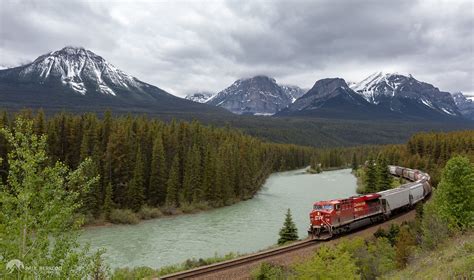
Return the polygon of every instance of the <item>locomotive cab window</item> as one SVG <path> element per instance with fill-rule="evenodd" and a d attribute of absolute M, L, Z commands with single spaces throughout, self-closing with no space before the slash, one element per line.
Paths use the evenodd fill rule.
<path fill-rule="evenodd" d="M 338 204 L 336 204 L 335 207 L 336 210 L 340 210 L 340 205 Z"/>
<path fill-rule="evenodd" d="M 312 209 L 317 210 L 332 210 L 333 206 L 332 208 L 332 205 L 314 205 L 314 208 Z"/>

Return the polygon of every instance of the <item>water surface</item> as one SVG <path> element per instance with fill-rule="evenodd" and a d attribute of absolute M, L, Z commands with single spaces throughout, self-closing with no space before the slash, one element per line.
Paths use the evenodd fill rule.
<path fill-rule="evenodd" d="M 163 218 L 143 222 L 137 225 L 121 225 L 86 229 L 80 238 L 81 242 L 90 242 L 93 249 L 102 247 L 107 249 L 105 256 L 107 262 L 112 268 L 121 267 L 147 266 L 157 268 L 166 265 L 180 263 L 190 258 L 202 258 L 211 257 L 216 254 L 223 255 L 230 252 L 249 253 L 263 249 L 276 243 L 278 239 L 278 231 L 282 226 L 286 209 L 290 207 L 301 239 L 307 236 L 308 216 L 314 201 L 346 197 L 356 194 L 356 180 L 349 169 L 341 170 L 324 172 L 320 174 L 305 174 L 303 170 L 275 173 L 270 176 L 261 190 L 253 199 L 241 202 L 231 206 L 194 214 Z"/>

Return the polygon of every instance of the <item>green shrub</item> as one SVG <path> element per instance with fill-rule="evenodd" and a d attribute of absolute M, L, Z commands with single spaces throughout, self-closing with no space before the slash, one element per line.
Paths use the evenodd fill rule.
<path fill-rule="evenodd" d="M 425 204 L 421 226 L 422 237 L 421 241 L 422 247 L 429 250 L 435 248 L 446 239 L 449 237 L 450 231 L 447 223 L 439 213 L 437 208 L 433 201 L 431 201 Z M 436 193 L 433 194 L 435 197 Z"/>
<path fill-rule="evenodd" d="M 147 267 L 135 267 L 132 269 L 128 268 L 119 268 L 115 270 L 113 275 L 112 278 L 114 280 L 126 280 L 145 279 L 149 279 L 157 274 L 157 271 L 151 268 Z"/>
<path fill-rule="evenodd" d="M 194 213 L 199 211 L 195 204 L 189 203 L 181 203 L 180 207 L 178 208 L 184 213 Z"/>
<path fill-rule="evenodd" d="M 139 218 L 145 220 L 157 218 L 158 218 L 164 215 L 163 214 L 158 208 L 152 208 L 148 206 L 143 206 L 138 213 Z"/>
<path fill-rule="evenodd" d="M 252 279 L 257 280 L 280 280 L 287 279 L 284 268 L 281 266 L 275 264 L 263 262 L 257 268 L 252 271 L 251 275 Z"/>
<path fill-rule="evenodd" d="M 442 176 L 441 181 L 438 185 L 434 199 L 434 203 L 439 213 L 451 228 L 464 230 L 474 227 L 474 221 L 472 217 L 474 217 L 474 166 L 467 157 L 455 156 L 448 161 L 442 172 Z"/>
<path fill-rule="evenodd" d="M 339 248 L 323 246 L 318 249 L 312 258 L 308 261 L 296 265 L 294 268 L 296 279 L 345 279 L 349 280 L 354 279 L 360 279 L 359 270 L 354 258 L 350 253 Z"/>
<path fill-rule="evenodd" d="M 132 210 L 128 209 L 113 209 L 110 214 L 110 220 L 112 223 L 121 224 L 135 224 L 139 223 L 139 219 L 135 213 Z"/>

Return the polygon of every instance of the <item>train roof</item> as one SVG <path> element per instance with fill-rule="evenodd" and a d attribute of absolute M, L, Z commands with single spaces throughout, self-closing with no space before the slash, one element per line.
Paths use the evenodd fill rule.
<path fill-rule="evenodd" d="M 377 193 L 370 193 L 372 194 L 368 194 L 357 196 L 353 196 L 348 198 L 342 199 L 335 199 L 331 200 L 319 201 L 315 202 L 314 205 L 319 204 L 327 205 L 328 204 L 337 204 L 342 202 L 346 200 L 351 200 L 366 201 L 376 199 L 380 197 L 381 197 L 381 195 Z"/>

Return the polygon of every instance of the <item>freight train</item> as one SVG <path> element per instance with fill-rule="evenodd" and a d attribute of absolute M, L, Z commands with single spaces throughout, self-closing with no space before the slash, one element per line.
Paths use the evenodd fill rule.
<path fill-rule="evenodd" d="M 338 199 L 326 201 L 321 201 L 314 203 L 313 209 L 310 214 L 310 225 L 308 232 L 311 238 L 321 240 L 329 239 L 335 236 L 361 227 L 380 222 L 387 219 L 395 213 L 409 209 L 414 207 L 414 205 L 427 198 L 431 193 L 430 176 L 427 174 L 418 170 L 395 166 L 389 166 L 390 173 L 395 176 L 402 177 L 412 182 L 402 185 L 397 188 L 387 190 L 376 193 L 355 196 L 343 199 Z"/>

